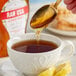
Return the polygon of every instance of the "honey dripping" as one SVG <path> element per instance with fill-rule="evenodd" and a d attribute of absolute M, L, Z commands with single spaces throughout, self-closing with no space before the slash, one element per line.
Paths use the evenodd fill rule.
<path fill-rule="evenodd" d="M 40 28 L 34 29 L 35 33 L 36 41 L 37 39 L 37 44 L 39 44 L 40 36 L 41 32 L 47 27 L 45 26 Z"/>
<path fill-rule="evenodd" d="M 40 33 L 44 30 L 42 29 L 46 29 L 44 28 L 48 26 L 45 25 L 47 25 L 54 20 L 57 15 L 57 7 L 61 2 L 63 0 L 57 0 L 54 5 L 46 5 L 37 10 L 35 14 L 33 16 L 30 22 L 31 29 L 32 28 L 35 30 L 37 42 L 39 44 L 40 37 Z"/>

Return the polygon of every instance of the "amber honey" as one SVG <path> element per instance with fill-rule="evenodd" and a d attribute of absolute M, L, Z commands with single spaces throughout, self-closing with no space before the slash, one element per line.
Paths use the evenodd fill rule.
<path fill-rule="evenodd" d="M 4 57 L 8 56 L 7 49 L 7 45 L 6 47 L 7 44 L 7 40 L 8 42 L 9 37 L 8 33 L 4 26 L 2 22 L 1 17 L 0 18 L 0 57 Z M 2 8 L 7 1 L 8 0 L 0 0 L 0 14 L 2 9 Z"/>
<path fill-rule="evenodd" d="M 4 57 L 8 56 L 7 49 L 7 42 L 9 38 L 8 32 L 7 31 L 4 26 L 2 22 L 1 17 L 0 18 L 0 57 Z M 0 14 L 2 9 L 2 8 L 7 1 L 8 0 L 0 0 Z"/>

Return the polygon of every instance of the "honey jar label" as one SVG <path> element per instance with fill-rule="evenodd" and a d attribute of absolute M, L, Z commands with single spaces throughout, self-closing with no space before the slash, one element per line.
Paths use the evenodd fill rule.
<path fill-rule="evenodd" d="M 24 34 L 26 30 L 26 26 L 28 14 L 28 8 L 27 4 L 25 0 L 10 0 L 6 2 L 1 11 L 0 16 L 1 19 L 8 32 L 10 36 L 10 37 L 14 37 L 20 35 L 20 34 Z"/>

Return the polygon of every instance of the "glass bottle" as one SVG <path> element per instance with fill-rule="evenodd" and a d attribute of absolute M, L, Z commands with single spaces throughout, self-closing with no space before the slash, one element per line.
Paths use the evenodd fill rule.
<path fill-rule="evenodd" d="M 14 38 L 12 37 L 19 36 L 20 34 L 24 34 L 26 30 L 26 28 L 25 30 L 28 16 L 28 6 L 26 2 L 26 0 L 0 0 L 0 57 L 4 57 L 8 56 L 7 51 L 7 45 L 6 47 L 7 43 L 7 40 L 8 42 L 9 38 Z"/>
<path fill-rule="evenodd" d="M 8 56 L 7 51 L 7 45 L 6 47 L 7 43 L 7 42 L 9 38 L 8 32 L 7 31 L 3 24 L 1 17 L 1 12 L 2 8 L 7 1 L 8 0 L 0 0 L 0 58 Z"/>

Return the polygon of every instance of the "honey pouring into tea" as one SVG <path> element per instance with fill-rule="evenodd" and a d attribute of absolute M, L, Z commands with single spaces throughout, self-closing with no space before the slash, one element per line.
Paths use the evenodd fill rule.
<path fill-rule="evenodd" d="M 51 4 L 47 5 L 46 5 L 40 8 L 33 16 L 30 22 L 31 29 L 32 28 L 33 28 L 36 34 L 36 38 L 38 42 L 39 41 L 40 35 L 40 34 L 44 28 L 45 29 L 48 25 L 48 24 L 54 20 L 57 15 L 57 8 L 59 4 L 60 4 L 62 0 L 57 0 L 54 5 L 49 5 Z"/>
<path fill-rule="evenodd" d="M 55 4 L 53 5 L 46 5 L 40 8 L 33 16 L 30 22 L 31 27 L 34 29 L 40 28 L 45 26 L 49 23 L 56 17 L 57 13 L 57 7 L 61 2 L 61 0 L 57 0 Z"/>
<path fill-rule="evenodd" d="M 24 52 L 29 53 L 29 52 L 32 53 L 37 53 L 49 51 L 57 48 L 58 46 L 55 44 L 51 42 L 43 40 L 40 40 L 40 34 L 43 30 L 44 29 L 45 29 L 50 22 L 53 21 L 54 17 L 55 18 L 57 14 L 57 6 L 60 4 L 61 0 L 57 0 L 55 4 L 53 6 L 51 5 L 46 5 L 40 8 L 34 15 L 31 20 L 30 24 L 31 26 L 34 30 L 36 34 L 36 40 L 31 40 L 25 41 L 18 43 L 11 47 L 13 48 L 13 49 Z"/>

